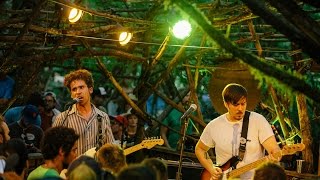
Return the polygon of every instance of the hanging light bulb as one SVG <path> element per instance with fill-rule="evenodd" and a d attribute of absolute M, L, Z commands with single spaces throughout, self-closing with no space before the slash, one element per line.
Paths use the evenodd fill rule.
<path fill-rule="evenodd" d="M 72 8 L 69 14 L 69 18 L 68 16 L 69 22 L 74 23 L 78 21 L 81 17 L 83 13 L 83 11 L 81 10 L 75 9 L 77 8 Z"/>
<path fill-rule="evenodd" d="M 185 39 L 185 38 L 190 36 L 192 29 L 191 24 L 186 20 L 182 20 L 178 22 L 174 25 L 174 26 L 172 31 L 174 36 L 180 39 Z"/>
<path fill-rule="evenodd" d="M 131 39 L 133 35 L 131 32 L 127 32 L 123 31 L 125 32 L 121 32 L 119 36 L 119 43 L 122 45 L 126 45 Z"/>

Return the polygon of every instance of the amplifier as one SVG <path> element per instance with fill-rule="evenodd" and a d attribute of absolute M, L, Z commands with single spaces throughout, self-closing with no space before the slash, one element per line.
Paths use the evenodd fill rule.
<path fill-rule="evenodd" d="M 181 172 L 182 176 L 182 180 L 200 180 L 201 178 L 201 173 L 203 169 L 203 168 L 200 163 L 190 162 L 182 162 L 182 167 Z M 167 164 L 168 170 L 168 179 L 176 179 L 176 174 L 178 171 L 179 161 L 167 160 L 162 160 Z"/>

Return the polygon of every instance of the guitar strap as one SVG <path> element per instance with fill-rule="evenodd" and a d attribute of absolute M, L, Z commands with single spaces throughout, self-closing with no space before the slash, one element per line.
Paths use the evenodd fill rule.
<path fill-rule="evenodd" d="M 97 138 L 96 153 L 99 149 L 103 144 L 103 139 L 102 124 L 102 117 L 99 113 L 97 116 L 98 126 L 98 138 L 97 136 L 98 140 Z"/>
<path fill-rule="evenodd" d="M 239 157 L 240 161 L 243 160 L 246 148 L 246 144 L 248 140 L 247 141 L 247 136 L 249 120 L 250 112 L 248 111 L 246 111 L 244 116 L 242 128 L 241 133 L 240 142 L 239 153 Z"/>

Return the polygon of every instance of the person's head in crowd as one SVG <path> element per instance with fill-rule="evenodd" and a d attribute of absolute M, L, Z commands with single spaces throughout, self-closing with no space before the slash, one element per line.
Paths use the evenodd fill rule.
<path fill-rule="evenodd" d="M 158 179 L 159 180 L 167 180 L 168 178 L 168 174 L 167 165 L 161 160 L 157 158 L 148 158 L 144 160 L 143 160 L 142 164 L 143 164 L 148 167 L 155 171 L 157 175 Z"/>
<path fill-rule="evenodd" d="M 87 104 L 91 102 L 91 96 L 89 96 L 93 93 L 94 83 L 92 75 L 90 72 L 84 69 L 80 69 L 72 72 L 66 75 L 64 80 L 64 84 L 69 90 L 71 94 L 71 98 L 76 98 L 80 99 L 79 105 L 80 104 Z"/>
<path fill-rule="evenodd" d="M 288 179 L 284 169 L 279 165 L 275 163 L 271 162 L 266 162 L 268 163 L 264 163 L 258 167 L 255 171 L 254 175 L 253 180 L 286 180 Z"/>
<path fill-rule="evenodd" d="M 157 176 L 155 172 L 152 169 L 145 166 L 143 165 L 134 164 L 130 165 L 120 171 L 117 177 L 118 180 L 147 180 L 145 179 L 152 180 L 157 180 Z"/>
<path fill-rule="evenodd" d="M 98 161 L 101 165 L 103 169 L 111 171 L 111 172 L 116 174 L 117 173 L 123 168 L 127 166 L 126 161 L 126 157 L 123 150 L 117 145 L 113 144 L 105 144 L 98 150 L 97 155 L 97 157 Z"/>
<path fill-rule="evenodd" d="M 117 115 L 119 116 L 109 116 L 110 120 L 111 127 L 112 133 L 113 133 L 116 140 L 120 140 L 121 138 L 122 133 L 125 128 L 127 127 L 128 123 L 126 117 L 121 115 Z M 119 136 L 121 137 L 118 137 Z"/>
<path fill-rule="evenodd" d="M 189 91 L 182 99 L 182 101 L 181 101 L 183 105 L 184 105 L 188 106 L 190 103 L 191 96 L 191 92 Z"/>
<path fill-rule="evenodd" d="M 9 131 L 10 131 L 7 124 L 6 123 L 3 116 L 1 114 L 0 117 L 0 144 L 7 142 L 9 139 L 10 141 Z"/>
<path fill-rule="evenodd" d="M 54 127 L 49 129 L 45 132 L 41 142 L 41 151 L 43 155 L 44 160 L 49 160 L 57 162 L 58 166 L 57 168 L 61 171 L 62 169 L 66 169 L 71 162 L 77 157 L 77 147 L 76 142 L 79 138 L 79 137 L 78 133 L 77 135 L 74 129 L 60 126 L 56 127 Z"/>
<path fill-rule="evenodd" d="M 128 126 L 131 127 L 137 127 L 139 118 L 138 117 L 136 113 L 132 112 L 131 112 L 127 114 L 126 117 L 128 122 Z"/>
<path fill-rule="evenodd" d="M 37 107 L 33 105 L 29 104 L 27 105 L 23 108 L 22 113 L 21 120 L 20 120 L 23 126 L 28 127 L 34 125 L 36 125 L 37 116 L 39 115 L 39 111 Z"/>
<path fill-rule="evenodd" d="M 82 155 L 76 159 L 69 165 L 67 173 L 67 178 L 70 180 L 86 179 L 87 180 L 98 180 L 103 179 L 103 172 L 98 162 L 93 158 L 88 156 Z"/>
<path fill-rule="evenodd" d="M 84 163 L 82 163 L 73 169 L 68 176 L 68 179 L 71 180 L 77 180 L 81 179 L 92 180 L 96 180 L 98 179 L 97 176 L 90 166 L 89 166 Z"/>
<path fill-rule="evenodd" d="M 44 95 L 43 100 L 44 98 L 45 105 L 44 107 L 46 111 L 50 111 L 54 109 L 55 107 L 56 109 L 57 98 L 55 93 L 51 92 L 45 92 Z"/>
<path fill-rule="evenodd" d="M 27 164 L 28 159 L 27 148 L 25 143 L 19 138 L 13 138 L 8 141 L 6 147 L 6 152 L 8 155 L 7 159 L 6 160 L 6 166 L 4 171 L 7 172 L 13 171 L 18 175 L 22 177 L 24 177 L 26 169 L 28 168 L 28 162 Z"/>
<path fill-rule="evenodd" d="M 37 107 L 39 111 L 43 111 L 42 110 L 45 106 L 45 104 L 42 94 L 38 92 L 34 92 L 30 94 L 26 103 L 27 104 L 33 105 Z"/>
<path fill-rule="evenodd" d="M 95 89 L 94 89 L 92 94 L 92 98 L 93 102 L 96 106 L 103 106 L 104 104 L 105 98 L 107 94 L 107 93 L 104 87 L 99 87 Z"/>

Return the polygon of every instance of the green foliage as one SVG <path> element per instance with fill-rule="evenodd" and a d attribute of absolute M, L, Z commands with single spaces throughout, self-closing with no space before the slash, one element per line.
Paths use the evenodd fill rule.
<path fill-rule="evenodd" d="M 261 72 L 261 71 L 254 69 L 256 68 L 249 67 L 249 69 L 251 73 L 254 77 L 256 79 L 259 81 L 259 87 L 265 87 L 272 86 L 275 90 L 278 96 L 282 97 L 286 97 L 289 103 L 290 101 L 290 106 L 292 106 L 292 103 L 295 101 L 296 93 L 292 88 L 284 84 L 280 81 L 275 78 Z M 302 77 L 301 74 L 297 73 L 297 72 L 290 69 L 286 70 L 283 67 L 283 66 L 276 64 L 274 68 L 277 68 L 290 74 L 293 76 L 302 78 L 306 78 L 304 77 Z M 267 88 L 263 88 L 261 89 L 265 89 Z"/>

